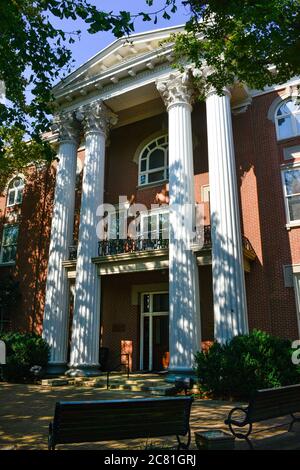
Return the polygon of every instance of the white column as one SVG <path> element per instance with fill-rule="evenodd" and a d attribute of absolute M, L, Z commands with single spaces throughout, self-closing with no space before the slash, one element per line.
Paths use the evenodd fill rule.
<path fill-rule="evenodd" d="M 243 262 L 243 251 L 242 247 L 237 180 L 235 161 L 230 102 L 230 94 L 226 89 L 222 97 L 213 92 L 209 94 L 206 101 L 207 119 L 208 147 L 210 194 L 210 202 L 212 237 L 212 261 L 214 308 L 215 339 L 223 344 L 234 336 L 248 332 L 247 308 Z"/>
<path fill-rule="evenodd" d="M 179 374 L 191 374 L 193 370 L 195 353 L 201 349 L 199 282 L 198 269 L 196 258 L 190 247 L 191 231 L 193 227 L 195 202 L 194 195 L 194 178 L 192 132 L 191 125 L 192 98 L 193 94 L 188 74 L 171 74 L 168 80 L 158 82 L 157 86 L 168 109 L 169 121 L 169 183 L 170 205 L 169 256 L 169 341 L 170 359 L 169 372 L 173 377 Z"/>
<path fill-rule="evenodd" d="M 91 259 L 97 255 L 97 246 L 98 240 L 96 232 L 97 220 L 96 213 L 98 206 L 103 203 L 105 162 L 105 150 L 106 134 L 109 126 L 116 118 L 102 102 L 97 101 L 79 110 L 77 117 L 82 119 L 85 130 L 85 158 L 83 174 L 82 193 L 80 215 L 79 238 L 77 256 L 75 294 L 70 365 L 69 375 L 90 375 L 97 372 L 99 365 L 100 308 L 100 279 L 97 274 L 97 270 Z"/>
<path fill-rule="evenodd" d="M 61 115 L 57 121 L 57 125 L 59 132 L 59 142 L 58 161 L 51 231 L 46 288 L 46 295 L 43 325 L 43 336 L 51 348 L 51 354 L 49 368 L 49 372 L 59 373 L 65 370 L 67 361 L 67 352 L 69 317 L 68 304 L 68 281 L 65 268 L 61 265 L 63 261 L 68 259 L 69 251 L 73 236 L 76 172 L 78 137 L 78 125 L 70 113 Z"/>

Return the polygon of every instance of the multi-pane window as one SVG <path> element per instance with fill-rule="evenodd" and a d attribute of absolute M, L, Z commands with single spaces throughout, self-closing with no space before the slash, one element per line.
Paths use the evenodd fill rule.
<path fill-rule="evenodd" d="M 127 239 L 127 210 L 120 209 L 112 212 L 108 212 L 106 217 L 105 238 L 112 240 L 115 239 Z"/>
<path fill-rule="evenodd" d="M 169 213 L 168 209 L 160 210 L 158 211 L 155 210 L 148 213 L 141 213 L 140 226 L 139 234 L 141 238 L 145 239 L 154 240 L 167 240 L 169 237 Z"/>
<path fill-rule="evenodd" d="M 285 200 L 286 208 L 288 223 L 300 223 L 300 167 L 294 167 L 283 170 L 282 174 L 283 180 Z"/>
<path fill-rule="evenodd" d="M 10 225 L 5 225 L 3 229 L 1 249 L 1 255 L 0 262 L 5 263 L 14 262 L 16 258 L 17 245 L 19 230 L 19 224 L 8 224 Z"/>
<path fill-rule="evenodd" d="M 13 205 L 17 204 L 21 204 L 22 202 L 24 187 L 24 180 L 20 177 L 18 177 L 13 179 L 10 183 L 8 187 L 7 198 L 7 207 L 13 206 Z"/>
<path fill-rule="evenodd" d="M 145 185 L 158 182 L 163 181 L 168 179 L 168 137 L 167 135 L 157 138 L 149 143 L 142 151 L 140 155 L 139 164 L 139 185 Z"/>
<path fill-rule="evenodd" d="M 278 107 L 275 118 L 277 134 L 277 139 L 283 139 L 300 135 L 300 104 L 294 99 L 289 99 L 285 101 Z"/>

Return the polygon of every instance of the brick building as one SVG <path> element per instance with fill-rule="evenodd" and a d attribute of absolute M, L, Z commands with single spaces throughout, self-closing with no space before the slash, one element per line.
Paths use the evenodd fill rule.
<path fill-rule="evenodd" d="M 168 28 L 132 36 L 132 42 L 119 39 L 87 62 L 54 88 L 56 99 L 61 110 L 50 138 L 57 150 L 57 160 L 50 165 L 27 168 L 8 182 L 0 201 L 1 232 L 0 283 L 11 276 L 19 281 L 20 295 L 12 307 L 1 310 L 1 327 L 41 332 L 51 345 L 51 368 L 55 372 L 69 368 L 72 374 L 98 372 L 100 347 L 109 348 L 110 360 L 115 362 L 124 353 L 129 353 L 133 370 L 160 370 L 168 368 L 171 374 L 190 373 L 194 352 L 213 339 L 223 342 L 235 335 L 256 328 L 290 339 L 299 339 L 300 310 L 300 108 L 296 100 L 300 79 L 261 91 L 252 90 L 238 83 L 226 89 L 222 98 L 211 91 L 204 102 L 198 102 L 193 80 L 194 68 L 189 66 L 184 74 L 171 68 L 173 46 L 161 46 L 161 40 L 180 28 Z M 196 225 L 196 206 L 202 208 L 200 235 L 191 241 L 188 230 Z M 104 212 L 99 209 L 103 203 L 111 205 Z M 133 207 L 147 206 L 134 212 Z M 104 236 L 99 240 L 99 226 Z M 134 225 L 135 237 L 129 231 Z"/>

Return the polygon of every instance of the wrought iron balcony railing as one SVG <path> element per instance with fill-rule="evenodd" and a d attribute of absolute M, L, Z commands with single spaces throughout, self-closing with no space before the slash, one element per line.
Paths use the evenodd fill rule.
<path fill-rule="evenodd" d="M 120 239 L 103 240 L 98 242 L 98 256 L 102 257 L 110 255 L 114 255 L 139 252 L 162 249 L 167 249 L 169 246 L 169 239 L 144 239 L 140 238 L 134 239 L 128 238 L 124 240 Z M 211 239 L 211 226 L 209 225 L 204 226 L 203 241 L 201 244 L 201 249 L 210 249 L 212 244 Z M 242 235 L 242 239 L 243 249 L 248 253 L 250 258 L 255 258 L 255 252 L 248 238 Z M 69 247 L 69 260 L 76 260 L 77 256 L 77 245 L 73 245 Z"/>
<path fill-rule="evenodd" d="M 115 239 L 107 240 L 103 240 L 98 242 L 98 256 L 103 257 L 103 256 L 120 254 L 125 253 L 130 253 L 146 251 L 151 250 L 155 250 L 168 248 L 169 244 L 169 239 L 141 239 L 143 238 L 131 239 L 129 238 L 124 240 Z"/>

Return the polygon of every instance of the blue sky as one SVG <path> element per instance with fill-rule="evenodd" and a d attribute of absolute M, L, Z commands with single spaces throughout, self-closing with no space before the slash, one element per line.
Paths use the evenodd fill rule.
<path fill-rule="evenodd" d="M 82 30 L 81 39 L 69 46 L 72 51 L 74 62 L 73 70 L 79 66 L 116 39 L 114 35 L 110 32 L 100 32 L 96 34 L 89 34 L 87 31 L 88 26 L 81 20 L 76 21 L 68 20 L 61 21 L 55 18 L 54 25 L 66 31 Z M 148 12 L 157 10 L 165 4 L 164 0 L 154 0 L 152 8 L 147 7 L 145 0 L 89 0 L 100 9 L 106 11 L 112 11 L 117 14 L 121 9 L 135 13 L 142 11 Z M 135 32 L 141 32 L 176 25 L 184 24 L 189 18 L 189 10 L 183 6 L 181 0 L 177 0 L 177 5 L 178 9 L 175 14 L 171 14 L 171 20 L 166 20 L 159 17 L 156 25 L 151 22 L 144 22 L 140 19 L 135 20 Z"/>

